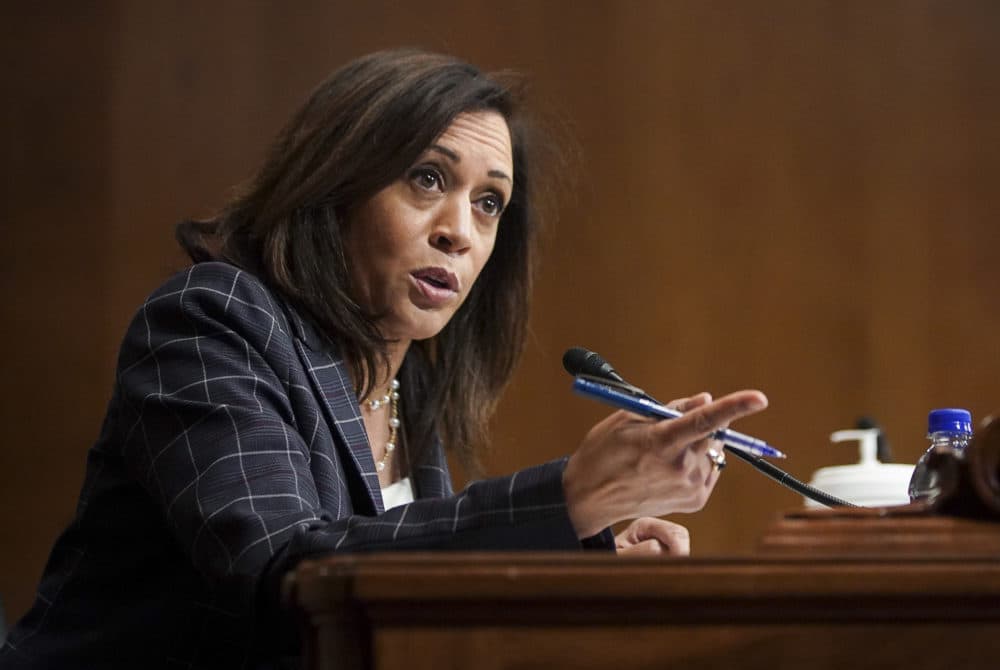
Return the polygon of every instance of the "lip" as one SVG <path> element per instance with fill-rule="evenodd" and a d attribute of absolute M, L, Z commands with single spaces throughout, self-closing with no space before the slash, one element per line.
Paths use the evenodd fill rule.
<path fill-rule="evenodd" d="M 457 276 L 453 273 L 443 268 L 434 266 L 429 266 L 411 271 L 410 276 L 417 291 L 418 298 L 417 302 L 421 306 L 434 308 L 442 306 L 453 300 L 459 293 L 460 286 Z"/>

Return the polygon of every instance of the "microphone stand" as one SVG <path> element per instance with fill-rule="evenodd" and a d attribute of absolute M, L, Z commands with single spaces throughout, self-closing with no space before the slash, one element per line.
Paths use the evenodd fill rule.
<path fill-rule="evenodd" d="M 853 504 L 829 494 L 798 480 L 787 472 L 762 459 L 724 445 L 725 450 L 748 463 L 753 467 L 779 484 L 794 491 L 807 498 L 829 507 L 858 507 Z"/>

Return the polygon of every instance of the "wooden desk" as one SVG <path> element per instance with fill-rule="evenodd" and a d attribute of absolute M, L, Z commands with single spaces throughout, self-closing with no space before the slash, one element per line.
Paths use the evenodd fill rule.
<path fill-rule="evenodd" d="M 382 668 L 387 670 L 536 668 L 833 669 L 884 668 L 906 670 L 952 670 L 996 667 L 1000 654 L 1000 556 L 919 555 L 855 556 L 765 556 L 741 558 L 627 559 L 595 554 L 467 554 L 351 555 L 303 564 L 288 580 L 289 596 L 307 618 L 307 668 Z"/>

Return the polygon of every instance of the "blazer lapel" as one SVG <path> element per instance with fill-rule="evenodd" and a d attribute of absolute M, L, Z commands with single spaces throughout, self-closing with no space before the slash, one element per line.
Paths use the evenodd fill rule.
<path fill-rule="evenodd" d="M 346 452 L 344 463 L 352 466 L 356 474 L 364 483 L 371 509 L 378 515 L 384 512 L 381 490 L 370 445 L 354 392 L 352 383 L 344 362 L 338 355 L 325 349 L 320 338 L 311 323 L 301 318 L 289 305 L 287 311 L 292 329 L 296 334 L 295 345 L 313 386 L 314 393 L 327 418 L 341 440 L 335 440 L 337 447 Z M 452 482 L 446 456 L 439 440 L 435 440 L 422 463 L 416 466 L 411 474 L 413 487 L 417 498 L 447 497 L 453 494 Z"/>
<path fill-rule="evenodd" d="M 300 354 L 304 360 L 317 397 L 329 420 L 348 449 L 350 460 L 363 480 L 372 506 L 376 514 L 384 513 L 384 507 L 380 485 L 370 445 L 350 378 L 342 359 L 329 353 L 313 350 L 305 342 L 297 342 Z M 424 462 L 414 468 L 411 475 L 416 498 L 433 498 L 450 496 L 453 492 L 448 464 L 440 441 L 435 441 Z"/>
<path fill-rule="evenodd" d="M 352 466 L 356 474 L 364 483 L 370 510 L 377 514 L 384 512 L 380 486 L 365 426 L 359 411 L 352 383 L 343 360 L 333 353 L 324 349 L 318 335 L 310 324 L 289 308 L 290 319 L 298 333 L 295 344 L 312 384 L 317 401 L 340 440 L 334 440 L 342 452 L 346 451 L 343 464 Z M 355 509 L 361 512 L 361 507 L 355 503 Z"/>
<path fill-rule="evenodd" d="M 452 485 L 448 464 L 441 443 L 436 439 L 434 444 L 428 450 L 425 462 L 415 466 L 412 473 L 414 490 L 417 498 L 429 498 L 446 497 L 453 494 Z"/>

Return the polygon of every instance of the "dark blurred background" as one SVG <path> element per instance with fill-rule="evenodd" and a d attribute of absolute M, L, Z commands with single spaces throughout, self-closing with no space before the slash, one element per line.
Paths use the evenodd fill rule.
<path fill-rule="evenodd" d="M 489 470 L 497 474 L 568 453 L 606 409 L 572 395 L 559 361 L 565 347 L 582 345 L 599 350 L 630 380 L 662 398 L 756 387 L 768 392 L 772 409 L 737 426 L 788 451 L 787 469 L 806 480 L 817 467 L 856 460 L 854 449 L 829 444 L 828 435 L 869 414 L 881 420 L 900 460 L 913 463 L 923 449 L 926 411 L 939 406 L 967 406 L 978 420 L 1000 408 L 998 225 L 1000 161 L 1000 4 L 991 0 L 465 1 L 458 3 L 367 1 L 147 1 L 7 3 L 0 10 L 3 117 L 0 267 L 3 352 L 0 364 L 0 593 L 10 622 L 27 609 L 52 541 L 72 516 L 89 446 L 98 433 L 122 330 L 145 295 L 185 262 L 172 241 L 172 225 L 183 217 L 207 215 L 254 169 L 278 128 L 319 81 L 344 62 L 374 49 L 408 45 L 450 52 L 489 69 L 512 68 L 527 73 L 538 104 L 555 113 L 580 148 L 574 185 L 546 239 L 529 350 L 498 416 Z M 772 519 L 803 501 L 735 461 L 703 513 L 676 518 L 691 527 L 695 554 L 746 554 Z"/>

